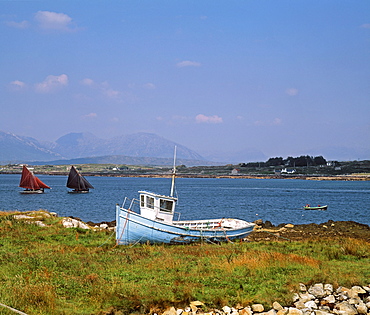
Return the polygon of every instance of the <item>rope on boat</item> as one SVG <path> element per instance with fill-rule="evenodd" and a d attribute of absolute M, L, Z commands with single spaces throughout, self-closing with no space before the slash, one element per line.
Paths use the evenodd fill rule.
<path fill-rule="evenodd" d="M 26 313 L 22 312 L 11 307 L 4 304 L 0 303 L 0 306 L 2 306 L 16 313 L 23 315 L 27 315 Z"/>
<path fill-rule="evenodd" d="M 138 244 L 144 236 L 143 234 L 140 239 L 131 245 L 130 248 L 131 248 Z"/>
<path fill-rule="evenodd" d="M 225 238 L 229 243 L 233 243 L 228 237 L 224 228 L 223 230 L 225 237 Z"/>
<path fill-rule="evenodd" d="M 102 247 L 105 243 L 107 243 L 110 238 L 115 234 L 115 231 L 113 231 L 111 235 L 107 238 L 105 242 L 103 242 L 100 246 L 99 244 L 98 248 Z"/>
<path fill-rule="evenodd" d="M 127 212 L 127 214 L 123 228 L 120 236 L 117 240 L 116 242 L 116 246 L 118 245 L 118 241 L 121 240 L 125 229 L 128 221 L 129 213 L 131 211 L 128 207 Z M 118 222 L 117 223 L 118 225 Z"/>

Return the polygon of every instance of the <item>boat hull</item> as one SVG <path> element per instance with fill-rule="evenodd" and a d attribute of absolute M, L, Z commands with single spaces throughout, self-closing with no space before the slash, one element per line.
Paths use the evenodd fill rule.
<path fill-rule="evenodd" d="M 71 190 L 73 191 L 68 191 L 68 193 L 73 194 L 82 194 L 89 193 L 89 190 Z"/>
<path fill-rule="evenodd" d="M 45 192 L 42 190 L 23 190 L 25 191 L 20 191 L 21 194 L 41 194 Z"/>
<path fill-rule="evenodd" d="M 239 220 L 241 222 L 245 223 L 243 227 L 234 229 L 224 228 L 195 229 L 184 226 L 177 226 L 174 224 L 157 221 L 146 218 L 135 212 L 128 210 L 117 205 L 116 208 L 116 220 L 117 224 L 116 231 L 116 240 L 118 245 L 126 245 L 138 243 L 158 243 L 181 244 L 204 241 L 217 242 L 231 241 L 244 238 L 253 230 L 254 225 L 255 224 Z M 187 221 L 190 222 L 198 222 L 196 221 Z"/>
<path fill-rule="evenodd" d="M 309 206 L 311 207 L 306 206 L 305 205 L 304 210 L 327 210 L 328 206 L 326 204 L 325 206 L 321 206 L 313 207 Z"/>

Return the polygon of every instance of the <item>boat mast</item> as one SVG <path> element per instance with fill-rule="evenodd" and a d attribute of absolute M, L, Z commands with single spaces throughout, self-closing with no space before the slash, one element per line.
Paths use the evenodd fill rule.
<path fill-rule="evenodd" d="M 173 167 L 172 180 L 170 196 L 173 197 L 174 195 L 175 184 L 176 168 L 176 152 L 177 146 L 175 146 L 174 151 L 174 162 Z"/>

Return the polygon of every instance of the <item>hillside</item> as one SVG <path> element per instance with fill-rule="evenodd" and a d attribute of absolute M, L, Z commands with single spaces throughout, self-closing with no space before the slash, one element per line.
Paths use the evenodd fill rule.
<path fill-rule="evenodd" d="M 28 137 L 24 137 L 16 135 L 11 133 L 5 132 L 0 131 L 0 162 L 4 164 L 6 163 L 23 161 L 27 160 L 31 161 L 40 160 L 49 161 L 64 158 L 59 154 L 51 150 L 44 146 L 39 142 L 35 139 Z"/>
<path fill-rule="evenodd" d="M 178 160 L 189 165 L 200 165 L 206 163 L 205 159 L 200 155 L 194 151 L 182 145 L 166 139 L 157 135 L 149 133 L 139 133 L 121 136 L 108 139 L 102 139 L 90 133 L 70 133 L 63 136 L 52 143 L 43 143 L 35 139 L 16 135 L 11 133 L 0 131 L 0 163 L 3 164 L 24 162 L 23 163 L 55 164 L 88 163 L 112 163 L 150 165 L 169 165 L 169 159 L 173 159 L 174 146 L 177 146 L 177 154 Z M 77 163 L 74 159 L 80 159 Z"/>

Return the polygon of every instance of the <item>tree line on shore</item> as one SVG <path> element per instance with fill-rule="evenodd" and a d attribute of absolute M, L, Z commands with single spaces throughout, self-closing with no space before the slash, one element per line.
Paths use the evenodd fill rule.
<path fill-rule="evenodd" d="M 270 158 L 265 162 L 258 162 L 240 163 L 240 167 L 259 167 L 280 166 L 296 167 L 301 166 L 318 166 L 327 164 L 327 160 L 322 156 L 317 156 L 315 157 L 307 155 L 305 156 L 303 155 L 298 157 L 292 157 L 290 156 L 285 159 L 282 157 L 274 157 Z M 333 162 L 337 164 L 339 162 Z"/>

